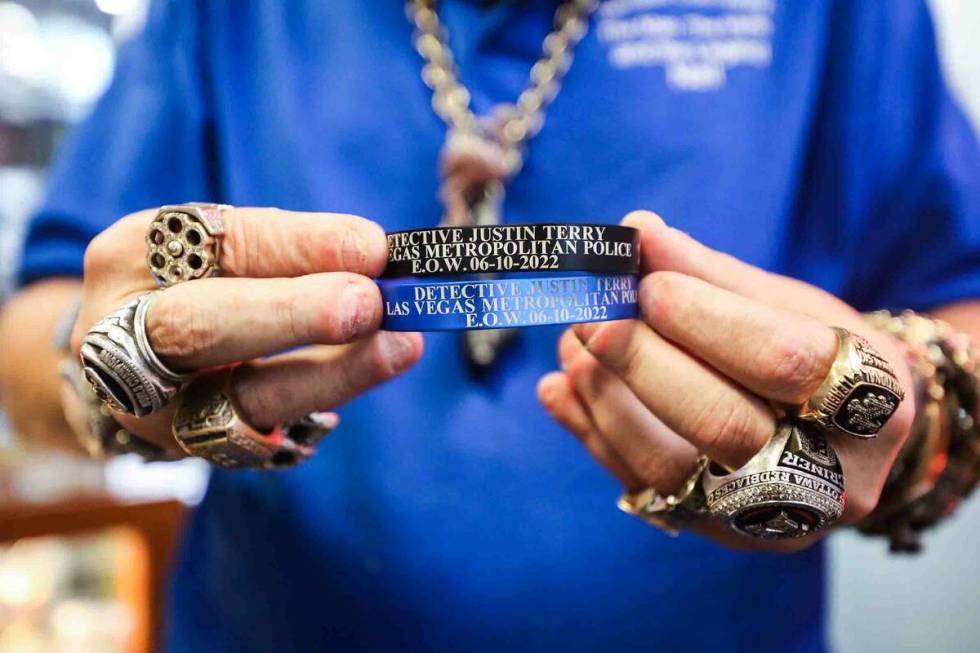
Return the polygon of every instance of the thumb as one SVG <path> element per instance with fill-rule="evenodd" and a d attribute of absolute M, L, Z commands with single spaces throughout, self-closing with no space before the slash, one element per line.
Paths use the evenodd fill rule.
<path fill-rule="evenodd" d="M 743 262 L 728 254 L 709 248 L 682 231 L 668 226 L 660 216 L 650 211 L 633 211 L 623 219 L 622 224 L 641 230 L 641 269 L 644 274 L 655 271 L 674 271 L 698 278 L 731 291 L 748 296 L 760 285 L 771 286 L 774 282 L 770 274 L 759 268 Z"/>

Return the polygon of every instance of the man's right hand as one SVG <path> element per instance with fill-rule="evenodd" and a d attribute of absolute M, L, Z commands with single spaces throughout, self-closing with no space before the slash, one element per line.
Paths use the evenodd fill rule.
<path fill-rule="evenodd" d="M 151 348 L 169 368 L 180 371 L 194 371 L 243 362 L 234 374 L 234 388 L 243 417 L 260 430 L 313 412 L 333 409 L 374 386 L 408 369 L 422 355 L 422 337 L 416 333 L 379 332 L 382 315 L 382 299 L 372 278 L 381 274 L 388 258 L 385 234 L 376 223 L 352 215 L 292 212 L 269 208 L 230 208 L 223 211 L 224 231 L 219 258 L 222 276 L 185 282 L 160 291 L 147 311 L 146 326 Z M 132 298 L 157 288 L 145 262 L 145 234 L 156 210 L 147 210 L 124 217 L 91 241 L 85 256 L 82 306 L 72 334 L 72 349 L 77 354 L 86 332 L 105 315 Z M 117 420 L 131 432 L 172 452 L 177 450 L 170 428 L 174 405 L 142 419 L 117 413 Z"/>

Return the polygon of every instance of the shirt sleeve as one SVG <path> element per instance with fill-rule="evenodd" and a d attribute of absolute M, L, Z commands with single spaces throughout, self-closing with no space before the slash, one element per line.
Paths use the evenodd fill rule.
<path fill-rule="evenodd" d="M 29 223 L 18 272 L 19 283 L 26 284 L 49 276 L 81 276 L 85 247 L 94 236 L 128 213 L 164 204 L 216 198 L 209 163 L 210 137 L 201 62 L 201 36 L 195 14 L 198 3 L 179 0 L 152 0 L 144 31 L 121 47 L 114 79 L 87 119 L 66 136 L 53 165 L 42 206 Z"/>
<path fill-rule="evenodd" d="M 890 2 L 847 3 L 847 11 L 863 13 L 848 22 L 852 33 L 838 35 L 857 45 L 849 63 L 857 69 L 851 89 L 840 93 L 837 100 L 850 105 L 850 119 L 841 139 L 857 146 L 840 153 L 840 177 L 846 183 L 845 198 L 841 211 L 859 216 L 849 233 L 852 241 L 845 245 L 851 262 L 842 293 L 856 308 L 925 309 L 980 296 L 980 147 L 975 131 L 948 89 L 940 64 L 932 17 L 922 0 L 897 0 Z M 847 58 L 838 57 L 835 66 L 848 66 Z"/>

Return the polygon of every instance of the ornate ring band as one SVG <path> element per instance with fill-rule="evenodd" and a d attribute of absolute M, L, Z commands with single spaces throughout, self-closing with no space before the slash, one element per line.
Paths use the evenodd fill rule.
<path fill-rule="evenodd" d="M 825 380 L 817 390 L 796 412 L 800 419 L 817 423 L 829 430 L 842 432 L 858 438 L 873 438 L 878 434 L 904 398 L 904 392 L 892 368 L 882 355 L 865 339 L 842 328 L 833 327 L 838 339 L 838 353 Z"/>
<path fill-rule="evenodd" d="M 146 261 L 150 271 L 160 287 L 168 287 L 185 281 L 217 275 L 219 271 L 220 240 L 224 233 L 222 215 L 223 209 L 232 208 L 227 205 L 204 203 L 188 203 L 161 207 L 148 228 L 146 236 L 147 251 Z"/>
<path fill-rule="evenodd" d="M 639 231 L 633 228 L 615 225 L 565 224 L 516 224 L 512 225 L 456 226 L 393 232 L 388 234 L 389 260 L 383 276 L 389 278 L 412 276 L 418 277 L 521 272 L 585 272 L 615 274 L 636 274 L 639 270 Z"/>
<path fill-rule="evenodd" d="M 137 454 L 147 461 L 164 461 L 177 459 L 172 453 L 124 429 L 113 417 L 107 406 L 98 399 L 90 385 L 85 381 L 78 361 L 73 358 L 64 358 L 60 364 L 61 399 L 65 417 L 78 442 L 90 457 L 102 460 L 118 455 Z"/>
<path fill-rule="evenodd" d="M 707 509 L 710 515 L 727 523 L 733 530 L 751 537 L 763 539 L 788 539 L 812 534 L 831 524 L 842 515 L 845 505 L 844 474 L 836 452 L 821 434 L 803 423 L 788 420 L 780 422 L 775 435 L 746 465 L 729 474 L 710 464 L 703 474 L 703 488 Z"/>
<path fill-rule="evenodd" d="M 83 375 L 100 399 L 115 409 L 139 417 L 143 417 L 159 410 L 169 403 L 189 376 L 171 371 L 159 360 L 150 347 L 145 330 L 145 311 L 155 293 L 146 293 L 116 309 L 101 320 L 88 332 L 82 342 L 80 354 Z"/>
<path fill-rule="evenodd" d="M 703 493 L 701 491 L 702 476 L 710 461 L 702 454 L 698 459 L 696 468 L 676 493 L 664 496 L 652 488 L 633 493 L 622 494 L 617 503 L 617 507 L 622 511 L 643 520 L 673 536 L 677 535 L 684 524 L 706 513 Z"/>
<path fill-rule="evenodd" d="M 134 333 L 137 350 L 144 363 L 157 375 L 178 384 L 186 383 L 194 374 L 189 372 L 177 372 L 165 365 L 159 358 L 151 346 L 149 342 L 146 326 L 146 317 L 149 306 L 156 295 L 155 291 L 143 295 L 137 299 L 137 303 L 134 315 Z"/>
<path fill-rule="evenodd" d="M 280 469 L 298 464 L 313 455 L 315 445 L 336 427 L 338 420 L 334 413 L 312 413 L 298 420 L 264 431 L 255 428 L 242 418 L 232 384 L 232 368 L 196 379 L 185 390 L 181 397 L 172 425 L 173 434 L 181 448 L 190 455 L 202 458 L 217 466 L 231 468 Z"/>

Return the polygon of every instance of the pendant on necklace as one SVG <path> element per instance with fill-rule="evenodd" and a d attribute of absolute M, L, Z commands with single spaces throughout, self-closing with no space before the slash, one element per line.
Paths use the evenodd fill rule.
<path fill-rule="evenodd" d="M 450 130 L 440 156 L 440 171 L 442 179 L 439 194 L 444 207 L 442 226 L 489 226 L 501 224 L 505 182 L 519 167 L 519 155 L 491 139 L 475 133 Z M 517 338 L 517 329 L 465 330 L 461 335 L 461 344 L 468 362 L 475 373 L 483 373 L 497 360 L 504 349 Z"/>

